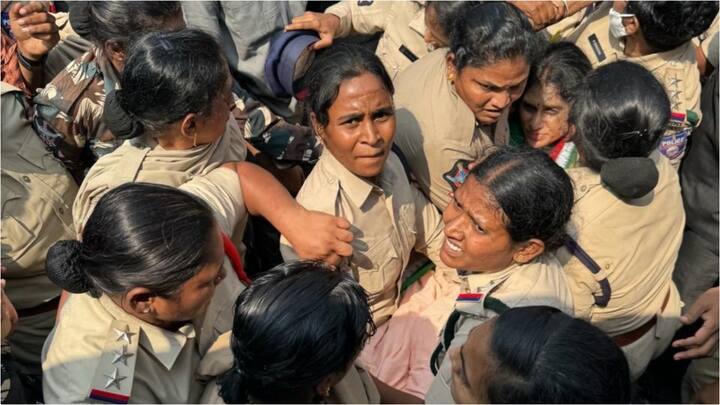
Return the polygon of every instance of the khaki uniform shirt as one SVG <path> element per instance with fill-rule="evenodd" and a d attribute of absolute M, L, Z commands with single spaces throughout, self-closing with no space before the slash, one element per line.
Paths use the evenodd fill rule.
<path fill-rule="evenodd" d="M 198 401 L 205 387 L 205 380 L 195 375 L 202 357 L 222 334 L 231 330 L 234 314 L 234 301 L 244 289 L 226 258 L 225 265 L 227 276 L 217 287 L 203 318 L 183 326 L 175 333 L 144 322 L 126 313 L 107 296 L 95 299 L 86 294 L 72 294 L 63 307 L 60 318 L 43 349 L 43 392 L 47 403 L 69 403 L 86 402 L 95 392 L 129 397 L 130 403 L 192 403 Z M 244 208 L 235 201 L 240 189 L 234 171 L 220 167 L 205 176 L 199 176 L 179 188 L 205 200 L 213 210 L 223 231 L 229 233 L 237 217 L 244 214 Z M 117 331 L 128 330 L 132 335 L 123 343 L 123 338 Z M 235 176 L 235 183 L 225 181 Z M 111 378 L 118 380 L 116 385 Z"/>
<path fill-rule="evenodd" d="M 333 387 L 328 403 L 355 404 L 380 404 L 380 396 L 370 374 L 358 363 L 351 367 L 343 379 Z M 227 332 L 218 338 L 215 343 L 207 352 L 198 368 L 198 374 L 202 376 L 219 376 L 234 366 L 234 357 L 230 345 L 231 332 Z M 225 403 L 219 395 L 219 387 L 216 379 L 208 383 L 205 391 L 200 399 L 199 403 L 221 404 Z"/>
<path fill-rule="evenodd" d="M 345 37 L 352 31 L 364 34 L 373 34 L 377 32 L 383 32 L 376 49 L 376 54 L 384 65 L 390 77 L 394 80 L 398 74 L 415 61 L 428 53 L 427 46 L 424 41 L 425 24 L 424 19 L 424 5 L 416 1 L 365 1 L 345 0 L 330 6 L 325 12 L 339 17 L 341 21 L 337 37 Z"/>
<path fill-rule="evenodd" d="M 602 183 L 598 173 L 583 167 L 569 169 L 568 173 L 573 180 L 575 187 L 575 203 L 568 232 L 602 269 L 598 274 L 593 274 L 565 248 L 559 249 L 557 253 L 567 275 L 574 298 L 576 316 L 589 321 L 612 336 L 632 331 L 648 321 L 659 312 L 666 297 L 671 294 L 665 311 L 678 312 L 681 304 L 676 288 L 671 278 L 683 235 L 685 220 L 678 177 L 666 159 L 656 151 L 650 156 L 656 163 L 659 179 L 654 191 L 637 200 L 623 201 L 610 192 Z M 611 294 L 608 305 L 604 308 L 595 304 L 594 296 L 602 294 L 598 281 L 606 278 L 610 284 Z"/>
<path fill-rule="evenodd" d="M 47 251 L 57 240 L 73 239 L 71 206 L 77 192 L 77 186 L 62 164 L 56 160 L 33 130 L 23 98 L 23 93 L 2 82 L 2 181 L 2 264 L 7 270 L 2 277 L 8 279 L 6 292 L 16 308 L 21 309 L 34 307 L 58 296 L 61 290 L 47 278 L 45 271 L 45 260 Z"/>
<path fill-rule="evenodd" d="M 397 127 L 395 141 L 405 156 L 422 190 L 441 211 L 447 206 L 452 188 L 442 175 L 451 171 L 458 160 L 462 159 L 472 161 L 482 158 L 492 151 L 494 145 L 504 145 L 508 143 L 509 135 L 506 111 L 497 123 L 491 126 L 478 126 L 474 115 L 457 93 L 453 85 L 448 81 L 445 57 L 448 50 L 440 49 L 429 54 L 399 75 L 396 81 L 394 101 L 396 106 Z"/>
<path fill-rule="evenodd" d="M 449 278 L 454 271 L 443 267 L 438 255 L 444 239 L 441 215 L 417 189 L 410 185 L 400 160 L 391 152 L 375 185 L 351 173 L 326 150 L 321 157 L 297 196 L 297 202 L 309 210 L 318 211 L 346 218 L 352 224 L 353 240 L 353 255 L 348 264 L 354 276 L 368 293 L 375 323 L 380 324 L 387 320 L 397 309 L 402 273 L 409 263 L 411 251 L 415 250 L 425 255 L 438 265 L 437 274 L 448 273 Z M 281 239 L 281 251 L 285 260 L 297 258 L 286 239 Z"/>
<path fill-rule="evenodd" d="M 664 86 L 670 100 L 673 114 L 670 125 L 662 139 L 660 149 L 677 170 L 684 154 L 687 143 L 687 138 L 698 123 L 701 116 L 700 105 L 701 86 L 694 45 L 690 41 L 672 50 L 639 57 L 625 57 L 624 52 L 624 43 L 610 35 L 608 14 L 613 2 L 608 2 L 601 6 L 582 21 L 565 39 L 576 44 L 588 57 L 594 68 L 619 60 L 625 60 L 639 64 L 649 70 Z"/>
<path fill-rule="evenodd" d="M 545 254 L 525 265 L 514 265 L 504 270 L 493 273 L 473 273 L 461 277 L 464 293 L 481 293 L 483 298 L 475 302 L 458 301 L 455 308 L 462 314 L 455 326 L 455 334 L 450 347 L 458 347 L 465 343 L 472 329 L 498 314 L 484 307 L 484 298 L 489 295 L 501 301 L 510 308 L 530 306 L 550 306 L 572 315 L 573 307 L 573 299 L 560 264 L 552 254 Z M 445 351 L 441 354 L 443 358 L 439 370 L 425 398 L 426 403 L 454 403 L 450 390 L 452 364 Z"/>
<path fill-rule="evenodd" d="M 88 173 L 79 191 L 73 207 L 73 215 L 76 234 L 80 237 L 84 225 L 100 198 L 109 190 L 127 182 L 146 182 L 178 187 L 199 175 L 205 175 L 225 162 L 241 161 L 245 159 L 246 151 L 242 138 L 238 136 L 231 136 L 227 133 L 213 143 L 186 150 L 166 150 L 160 146 L 150 137 L 143 137 L 127 141 L 114 152 L 101 158 Z M 238 183 L 237 176 L 226 182 Z M 236 198 L 241 203 L 243 198 L 238 194 Z M 244 223 L 245 217 L 240 218 Z"/>

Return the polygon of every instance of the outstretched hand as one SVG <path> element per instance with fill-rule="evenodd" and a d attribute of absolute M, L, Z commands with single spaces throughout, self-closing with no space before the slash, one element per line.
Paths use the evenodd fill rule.
<path fill-rule="evenodd" d="M 700 296 L 690 308 L 685 315 L 680 318 L 681 322 L 686 325 L 692 324 L 700 318 L 703 318 L 703 324 L 692 337 L 683 339 L 679 339 L 673 342 L 672 346 L 676 348 L 681 348 L 685 350 L 674 355 L 674 360 L 681 360 L 705 357 L 711 355 L 714 348 L 718 341 L 718 325 L 720 290 L 717 286 L 708 290 Z"/>

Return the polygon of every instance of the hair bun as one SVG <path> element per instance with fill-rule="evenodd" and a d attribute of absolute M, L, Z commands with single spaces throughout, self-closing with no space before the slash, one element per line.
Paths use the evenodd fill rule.
<path fill-rule="evenodd" d="M 132 117 L 121 105 L 120 101 L 121 95 L 118 90 L 113 90 L 106 95 L 103 113 L 103 120 L 108 126 L 110 130 L 117 139 L 129 139 L 134 138 L 142 134 L 144 130 L 142 123 Z"/>
<path fill-rule="evenodd" d="M 78 259 L 80 254 L 81 244 L 75 240 L 63 240 L 55 243 L 48 251 L 46 261 L 46 271 L 49 279 L 54 283 L 63 289 L 72 293 L 84 293 L 90 291 L 90 283 L 85 273 L 78 264 Z"/>
<path fill-rule="evenodd" d="M 92 40 L 92 34 L 90 12 L 90 1 L 73 1 L 68 3 L 69 11 L 69 21 L 72 28 L 76 33 L 85 39 Z"/>
<path fill-rule="evenodd" d="M 633 199 L 641 197 L 647 194 L 654 189 L 658 182 L 659 174 L 654 162 L 648 158 L 627 157 L 621 158 L 611 159 L 602 166 L 601 171 L 601 179 L 615 194 L 624 199 Z"/>

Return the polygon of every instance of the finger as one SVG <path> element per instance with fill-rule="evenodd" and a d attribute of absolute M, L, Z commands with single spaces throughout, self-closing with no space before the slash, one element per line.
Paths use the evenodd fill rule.
<path fill-rule="evenodd" d="M 11 7 L 8 13 L 10 20 L 13 21 L 21 17 L 19 10 L 23 7 L 23 3 L 16 3 L 11 6 Z"/>
<path fill-rule="evenodd" d="M 345 230 L 337 230 L 335 234 L 336 237 L 339 241 L 348 243 L 352 242 L 353 238 L 353 236 L 352 232 Z"/>
<path fill-rule="evenodd" d="M 351 225 L 349 221 L 347 219 L 339 217 L 337 217 L 335 223 L 338 228 L 345 229 L 350 229 Z"/>
<path fill-rule="evenodd" d="M 26 4 L 19 10 L 19 14 L 23 16 L 39 12 L 43 12 L 47 10 L 47 5 L 43 2 L 31 2 L 30 4 Z"/>
<path fill-rule="evenodd" d="M 710 354 L 718 340 L 717 334 L 701 346 L 694 346 L 682 352 L 677 353 L 672 357 L 676 360 L 682 360 L 691 359 L 708 356 Z"/>
<path fill-rule="evenodd" d="M 309 21 L 294 22 L 285 27 L 285 31 L 298 30 L 311 30 L 318 31 L 320 27 L 319 21 L 315 20 Z"/>
<path fill-rule="evenodd" d="M 673 344 L 673 347 L 683 347 L 696 346 L 701 344 L 711 337 L 714 333 L 713 329 L 708 328 L 704 325 L 700 328 L 699 328 L 693 336 L 683 339 L 676 340 Z"/>
<path fill-rule="evenodd" d="M 690 308 L 685 315 L 681 316 L 681 321 L 685 324 L 690 324 L 696 321 L 707 309 L 705 305 L 698 299 Z"/>
<path fill-rule="evenodd" d="M 342 261 L 342 257 L 336 254 L 332 253 L 323 259 L 324 262 L 333 266 L 338 266 L 341 262 Z"/>
<path fill-rule="evenodd" d="M 333 42 L 333 37 L 329 35 L 321 35 L 321 39 L 314 43 L 312 47 L 315 50 L 319 50 L 331 46 Z"/>
<path fill-rule="evenodd" d="M 343 257 L 347 257 L 351 256 L 353 252 L 352 247 L 349 243 L 338 241 L 336 241 L 333 245 L 332 249 L 334 253 L 338 255 Z"/>
<path fill-rule="evenodd" d="M 52 23 L 45 23 L 41 24 L 26 26 L 20 30 L 29 34 L 48 34 L 54 32 L 53 30 L 57 31 L 57 26 Z"/>
<path fill-rule="evenodd" d="M 23 26 L 35 24 L 39 24 L 49 22 L 54 22 L 54 17 L 47 13 L 34 13 L 34 14 L 21 18 L 16 21 L 18 25 Z"/>

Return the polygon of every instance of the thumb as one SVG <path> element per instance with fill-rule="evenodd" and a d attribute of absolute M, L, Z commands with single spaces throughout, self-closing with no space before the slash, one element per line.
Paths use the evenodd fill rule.
<path fill-rule="evenodd" d="M 695 322 L 702 314 L 706 312 L 707 309 L 705 305 L 702 305 L 702 303 L 699 299 L 695 304 L 691 306 L 687 313 L 680 318 L 683 324 L 689 325 Z"/>
<path fill-rule="evenodd" d="M 333 42 L 333 36 L 328 34 L 320 34 L 320 40 L 319 40 L 313 44 L 312 48 L 315 50 L 319 50 L 331 46 Z"/>

